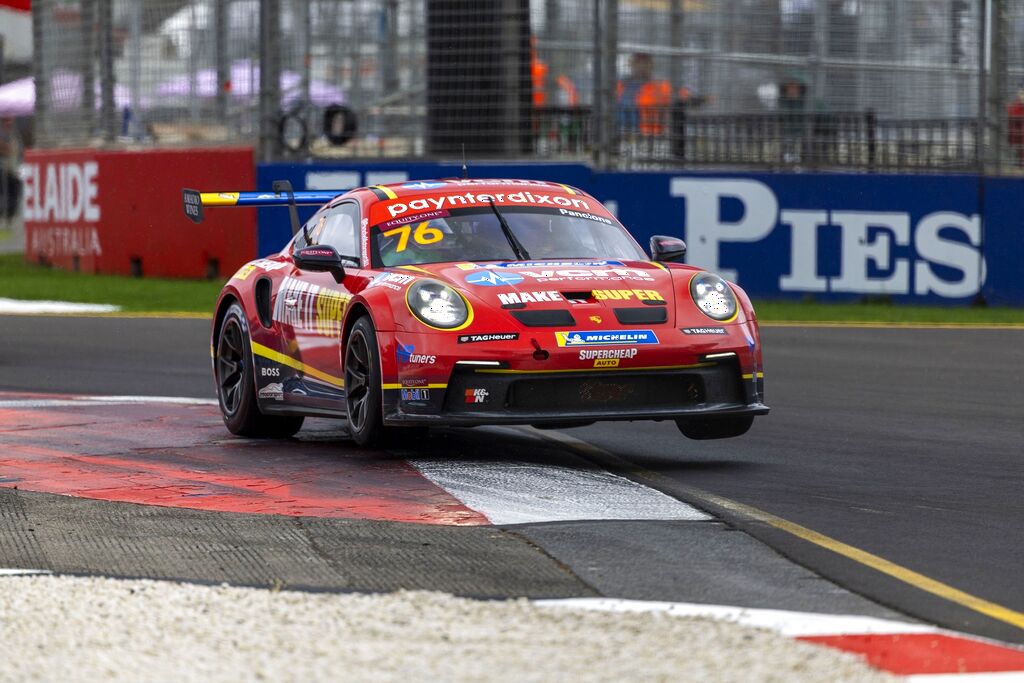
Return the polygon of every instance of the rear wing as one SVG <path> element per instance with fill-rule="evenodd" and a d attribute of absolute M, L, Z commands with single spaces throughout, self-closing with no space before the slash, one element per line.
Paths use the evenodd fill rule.
<path fill-rule="evenodd" d="M 278 188 L 275 182 L 275 192 L 202 192 L 192 189 L 182 189 L 184 214 L 195 223 L 200 223 L 204 218 L 204 207 L 260 207 L 310 205 L 321 205 L 331 201 L 345 190 L 321 192 L 317 191 L 307 191 L 293 192 L 290 186 Z"/>

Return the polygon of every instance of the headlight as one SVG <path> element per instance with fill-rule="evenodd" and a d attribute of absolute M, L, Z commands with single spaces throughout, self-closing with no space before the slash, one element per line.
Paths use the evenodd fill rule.
<path fill-rule="evenodd" d="M 426 325 L 439 329 L 451 330 L 463 327 L 471 321 L 471 310 L 465 299 L 452 288 L 442 283 L 430 280 L 418 280 L 407 289 L 407 303 L 413 315 Z"/>
<path fill-rule="evenodd" d="M 733 319 L 737 313 L 737 301 L 731 289 L 723 279 L 713 273 L 701 272 L 692 277 L 690 284 L 690 291 L 693 301 L 704 314 L 717 321 L 727 321 Z"/>

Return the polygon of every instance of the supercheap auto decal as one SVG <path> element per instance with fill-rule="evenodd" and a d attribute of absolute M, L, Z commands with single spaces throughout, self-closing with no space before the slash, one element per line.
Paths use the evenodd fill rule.
<path fill-rule="evenodd" d="M 273 312 L 273 321 L 325 336 L 341 337 L 342 323 L 351 295 L 287 276 L 283 281 L 277 295 Z"/>

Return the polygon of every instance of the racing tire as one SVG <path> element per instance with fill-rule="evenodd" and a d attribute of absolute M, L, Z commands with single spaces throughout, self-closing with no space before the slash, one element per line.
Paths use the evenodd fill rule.
<path fill-rule="evenodd" d="M 693 418 L 677 419 L 676 424 L 681 433 L 689 439 L 702 440 L 729 438 L 741 436 L 749 430 L 754 420 L 754 416 L 746 416 L 722 417 Z"/>
<path fill-rule="evenodd" d="M 346 397 L 346 410 L 351 438 L 360 446 L 369 447 L 379 445 L 383 440 L 381 369 L 378 344 L 374 327 L 368 316 L 363 316 L 356 321 L 348 335 L 344 356 L 344 373 Z"/>
<path fill-rule="evenodd" d="M 240 436 L 258 438 L 288 438 L 298 432 L 305 419 L 301 416 L 264 415 L 259 408 L 247 319 L 241 306 L 234 302 L 226 312 L 217 332 L 214 361 L 214 370 L 219 404 L 225 425 L 231 433 Z"/>

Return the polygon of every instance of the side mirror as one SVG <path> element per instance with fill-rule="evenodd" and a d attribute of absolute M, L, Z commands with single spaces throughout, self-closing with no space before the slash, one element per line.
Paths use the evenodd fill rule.
<path fill-rule="evenodd" d="M 325 245 L 314 245 L 301 248 L 293 252 L 292 258 L 296 266 L 301 270 L 316 272 L 327 272 L 331 274 L 337 283 L 341 283 L 345 276 L 345 272 L 341 257 L 333 247 Z"/>
<path fill-rule="evenodd" d="M 681 239 L 675 237 L 659 235 L 655 235 L 650 238 L 650 249 L 652 260 L 660 262 L 680 262 L 685 256 L 687 248 L 685 242 Z"/>

